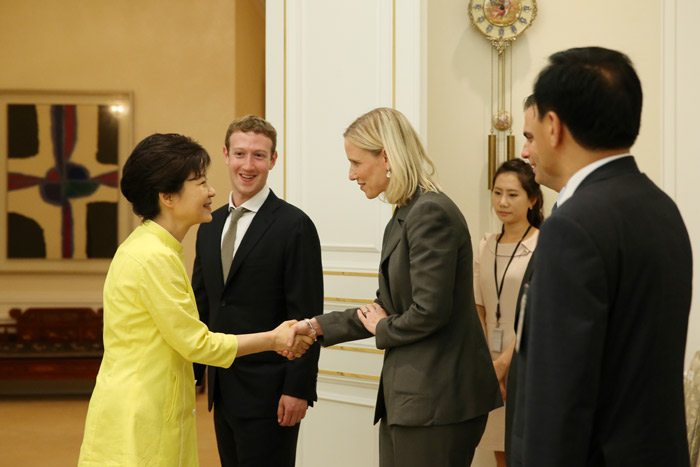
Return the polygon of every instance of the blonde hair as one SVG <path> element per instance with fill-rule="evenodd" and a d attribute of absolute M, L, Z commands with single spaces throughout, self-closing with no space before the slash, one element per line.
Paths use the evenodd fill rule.
<path fill-rule="evenodd" d="M 427 155 L 423 146 L 417 134 L 406 117 L 399 111 L 389 108 L 377 108 L 357 118 L 348 128 L 343 136 L 351 143 L 359 148 L 372 152 L 375 156 L 379 156 L 384 149 L 391 169 L 391 177 L 384 193 L 385 198 L 390 204 L 405 205 L 419 188 L 425 191 L 440 192 L 441 188 L 434 178 L 436 171 L 434 164 Z"/>

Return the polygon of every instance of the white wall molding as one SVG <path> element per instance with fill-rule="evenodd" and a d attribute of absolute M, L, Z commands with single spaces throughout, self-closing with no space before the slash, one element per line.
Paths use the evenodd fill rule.
<path fill-rule="evenodd" d="M 698 102 L 700 102 L 700 90 L 697 85 L 697 78 L 700 74 L 700 57 L 696 45 L 696 20 L 700 15 L 700 4 L 695 0 L 663 0 L 664 79 L 663 86 L 664 109 L 663 114 L 663 188 L 676 202 L 683 216 L 693 248 L 693 259 L 696 266 L 700 263 L 700 219 L 697 214 L 697 201 L 700 197 L 700 186 L 697 175 L 700 171 L 700 160 L 697 156 L 697 133 L 700 122 L 698 115 Z M 686 365 L 688 365 L 694 353 L 700 349 L 700 302 L 697 298 L 697 292 L 700 288 L 700 274 L 695 273 L 693 280 L 693 288 L 695 292 L 690 313 L 686 347 Z"/>
<path fill-rule="evenodd" d="M 676 85 L 677 63 L 677 19 L 676 0 L 664 0 L 661 5 L 662 11 L 662 61 L 661 79 L 662 93 L 661 97 L 662 115 L 661 146 L 662 153 L 661 158 L 661 181 L 663 190 L 676 201 L 676 185 L 677 181 L 676 172 L 677 168 L 676 139 L 676 122 L 677 104 Z"/>
<path fill-rule="evenodd" d="M 358 0 L 346 2 L 276 0 L 266 2 L 266 117 L 278 130 L 278 162 L 269 179 L 272 188 L 308 214 L 315 223 L 322 243 L 324 271 L 348 271 L 364 275 L 324 274 L 326 310 L 340 310 L 355 306 L 359 300 L 371 301 L 375 295 L 383 232 L 392 212 L 392 205 L 378 200 L 367 200 L 356 184 L 348 180 L 348 162 L 345 155 L 342 134 L 349 124 L 362 114 L 376 107 L 394 107 L 403 112 L 425 139 L 426 66 L 426 0 Z M 306 467 L 320 466 L 329 457 L 342 460 L 340 465 L 377 465 L 376 427 L 370 429 L 378 382 L 370 379 L 379 377 L 383 355 L 362 350 L 376 349 L 373 342 L 353 343 L 360 351 L 323 349 L 319 368 L 336 374 L 320 374 L 318 387 L 319 403 L 304 420 L 298 448 L 298 462 Z M 369 452 L 346 447 L 345 439 L 364 440 L 361 445 L 374 447 Z"/>

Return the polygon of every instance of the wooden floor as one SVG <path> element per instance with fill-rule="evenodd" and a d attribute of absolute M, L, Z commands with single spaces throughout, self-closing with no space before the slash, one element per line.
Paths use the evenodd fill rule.
<path fill-rule="evenodd" d="M 0 466 L 25 467 L 75 467 L 78 460 L 89 396 L 0 396 Z M 220 467 L 213 425 L 212 414 L 207 411 L 206 402 L 206 394 L 197 394 L 197 431 L 199 447 L 200 467 Z M 471 467 L 495 467 L 495 461 L 492 452 L 478 449 Z M 315 465 L 325 465 L 324 461 L 311 463 Z"/>
<path fill-rule="evenodd" d="M 0 465 L 18 467 L 28 466 L 57 467 L 76 467 L 83 435 L 84 423 L 90 396 L 2 396 L 0 400 Z M 220 466 L 213 425 L 212 414 L 207 411 L 206 394 L 197 394 L 197 431 L 199 446 L 199 458 L 201 467 Z"/>

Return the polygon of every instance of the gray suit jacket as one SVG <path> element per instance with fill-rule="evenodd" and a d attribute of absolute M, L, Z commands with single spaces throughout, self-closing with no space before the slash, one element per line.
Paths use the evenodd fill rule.
<path fill-rule="evenodd" d="M 374 421 L 384 418 L 391 425 L 416 426 L 444 425 L 466 421 L 485 414 L 503 404 L 491 359 L 475 307 L 473 292 L 471 242 L 466 222 L 458 208 L 444 193 L 416 193 L 407 205 L 397 208 L 385 231 L 379 273 L 379 287 L 376 300 L 390 315 L 378 324 L 376 338 L 377 348 L 386 349 Z M 317 317 L 324 334 L 320 340 L 323 346 L 372 336 L 362 325 L 354 308 L 341 312 L 333 312 Z"/>

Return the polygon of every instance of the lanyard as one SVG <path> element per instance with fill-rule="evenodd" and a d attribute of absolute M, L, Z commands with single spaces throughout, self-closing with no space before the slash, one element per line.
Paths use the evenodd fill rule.
<path fill-rule="evenodd" d="M 500 299 L 507 271 L 513 259 L 518 248 L 530 230 L 533 225 L 529 225 L 526 231 L 516 245 L 510 258 L 506 266 L 499 286 L 497 275 L 498 246 L 504 233 L 503 230 L 496 240 L 494 264 L 494 277 L 497 294 L 497 307 L 496 311 L 497 327 L 499 327 L 501 314 L 500 309 Z"/>

